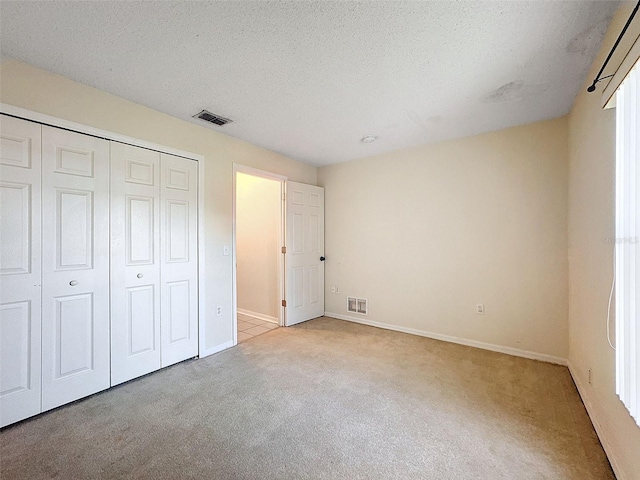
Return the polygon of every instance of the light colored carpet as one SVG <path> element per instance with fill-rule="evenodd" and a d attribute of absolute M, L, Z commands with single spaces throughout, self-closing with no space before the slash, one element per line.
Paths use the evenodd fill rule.
<path fill-rule="evenodd" d="M 566 368 L 322 317 L 292 328 L 278 328 L 210 358 L 185 362 L 6 429 L 0 434 L 1 480 L 48 478 L 257 479 L 614 479 L 613 474 Z"/>

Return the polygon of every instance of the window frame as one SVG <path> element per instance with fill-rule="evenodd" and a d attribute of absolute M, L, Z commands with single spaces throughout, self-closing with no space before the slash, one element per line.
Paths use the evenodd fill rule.
<path fill-rule="evenodd" d="M 638 425 L 640 426 L 640 62 L 636 62 L 616 92 L 616 163 L 615 262 L 616 354 L 616 393 Z"/>

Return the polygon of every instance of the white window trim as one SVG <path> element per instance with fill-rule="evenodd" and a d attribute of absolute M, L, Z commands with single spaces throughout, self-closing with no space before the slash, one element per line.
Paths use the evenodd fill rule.
<path fill-rule="evenodd" d="M 616 93 L 616 242 L 615 247 L 616 261 L 616 393 L 640 427 L 640 63 L 636 63 Z"/>

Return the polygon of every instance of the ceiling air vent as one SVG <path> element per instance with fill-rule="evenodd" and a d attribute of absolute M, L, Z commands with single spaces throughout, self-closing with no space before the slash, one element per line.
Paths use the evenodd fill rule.
<path fill-rule="evenodd" d="M 201 112 L 194 116 L 194 118 L 198 118 L 217 125 L 222 126 L 228 123 L 232 123 L 232 120 L 214 114 L 206 110 L 202 110 Z"/>

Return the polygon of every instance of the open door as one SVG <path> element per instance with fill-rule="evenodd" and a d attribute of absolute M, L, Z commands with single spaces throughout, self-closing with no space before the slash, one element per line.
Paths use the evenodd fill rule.
<path fill-rule="evenodd" d="M 286 265 L 285 312 L 285 325 L 289 326 L 324 315 L 324 188 L 315 186 L 288 181 L 286 181 L 286 254 L 285 259 Z"/>

